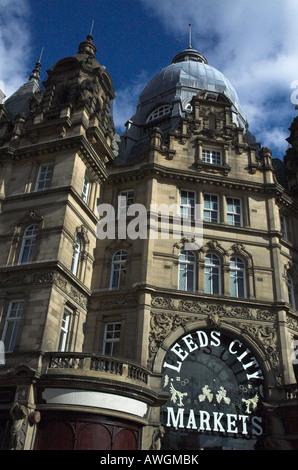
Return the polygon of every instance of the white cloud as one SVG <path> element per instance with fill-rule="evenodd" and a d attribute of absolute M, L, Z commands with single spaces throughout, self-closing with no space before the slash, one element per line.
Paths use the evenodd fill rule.
<path fill-rule="evenodd" d="M 268 147 L 270 142 L 280 154 L 274 157 L 281 157 L 287 143 L 282 141 L 280 129 L 284 126 L 286 137 L 288 128 L 295 114 L 294 106 L 291 102 L 291 82 L 298 79 L 298 51 L 297 28 L 298 6 L 297 0 L 225 0 L 221 1 L 211 0 L 149 0 L 141 0 L 144 7 L 152 12 L 162 20 L 169 34 L 175 34 L 187 48 L 188 42 L 188 24 L 192 23 L 192 46 L 206 56 L 209 64 L 225 74 L 237 91 L 242 105 L 247 115 L 251 131 Z"/>
<path fill-rule="evenodd" d="M 116 128 L 119 133 L 123 133 L 125 130 L 125 125 L 126 121 L 134 115 L 136 110 L 136 106 L 138 102 L 138 99 L 141 93 L 147 84 L 149 79 L 147 72 L 142 71 L 129 85 L 124 88 L 115 91 L 116 97 L 113 107 L 113 113 L 114 123 Z"/>
<path fill-rule="evenodd" d="M 0 89 L 5 93 L 6 99 L 22 85 L 27 81 L 29 77 L 26 73 L 31 54 L 30 41 L 30 28 L 29 24 L 30 10 L 29 5 L 27 0 L 0 0 Z"/>

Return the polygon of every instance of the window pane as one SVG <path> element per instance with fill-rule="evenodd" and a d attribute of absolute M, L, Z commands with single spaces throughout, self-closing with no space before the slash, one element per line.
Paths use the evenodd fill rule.
<path fill-rule="evenodd" d="M 45 189 L 49 186 L 51 181 L 53 170 L 53 164 L 45 164 L 40 167 L 39 173 L 36 186 L 36 190 L 40 190 Z"/>
<path fill-rule="evenodd" d="M 10 303 L 6 320 L 3 332 L 2 340 L 5 345 L 5 352 L 13 352 L 16 342 L 19 329 L 20 322 L 23 311 L 24 303 L 23 301 L 19 301 Z"/>
<path fill-rule="evenodd" d="M 124 250 L 119 250 L 113 255 L 111 272 L 110 287 L 112 289 L 116 289 L 120 288 L 122 274 L 126 273 L 126 268 L 128 253 Z"/>
<path fill-rule="evenodd" d="M 121 323 L 111 323 L 106 325 L 105 329 L 103 347 L 103 354 L 108 355 L 119 355 L 120 345 L 120 341 Z"/>

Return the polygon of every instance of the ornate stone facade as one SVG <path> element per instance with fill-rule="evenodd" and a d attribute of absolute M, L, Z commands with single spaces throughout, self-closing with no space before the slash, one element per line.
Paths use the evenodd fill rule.
<path fill-rule="evenodd" d="M 110 109 L 115 96 L 112 81 L 107 71 L 95 58 L 96 47 L 89 35 L 74 56 L 60 60 L 50 69 L 43 89 L 39 87 L 39 62 L 29 80 L 31 95 L 18 114 L 18 98 L 13 96 L 0 106 L 0 337 L 5 347 L 5 361 L 0 362 L 0 449 L 73 449 L 74 435 L 77 449 L 179 449 L 179 436 L 170 422 L 183 424 L 182 415 L 187 421 L 188 437 L 182 440 L 187 449 L 200 446 L 205 434 L 210 438 L 211 412 L 198 406 L 219 395 L 217 406 L 234 405 L 226 394 L 229 383 L 241 388 L 230 393 L 233 397 L 242 396 L 247 408 L 237 405 L 244 435 L 252 422 L 250 441 L 256 448 L 298 449 L 296 354 L 298 337 L 297 290 L 297 162 L 297 118 L 291 124 L 288 151 L 283 163 L 249 134 L 245 116 L 230 84 L 201 54 L 192 49 L 179 53 L 165 71 L 152 79 L 142 93 L 137 111 L 130 121 L 124 136 L 116 134 Z M 147 222 L 154 216 L 156 232 L 154 237 L 119 236 L 122 227 L 116 226 L 115 239 L 99 239 L 97 233 L 99 218 L 96 206 L 99 202 L 113 207 L 117 225 L 119 212 L 136 202 L 146 208 Z M 190 213 L 191 227 L 195 225 L 191 213 L 195 204 L 200 204 L 204 213 L 202 244 L 191 233 L 177 235 L 177 223 L 183 213 Z M 203 90 L 189 76 L 186 84 L 183 80 L 186 64 L 202 77 L 209 66 L 221 84 L 221 91 L 206 78 Z M 227 425 L 227 439 L 233 435 L 232 414 L 219 407 L 216 416 L 226 416 L 226 422 L 215 421 L 213 432 L 218 439 Z M 190 381 L 193 389 L 206 391 L 193 400 L 197 409 L 183 407 L 183 397 L 190 403 L 190 392 L 184 388 Z M 162 204 L 175 207 L 168 219 L 169 237 L 164 236 L 163 216 L 157 208 Z M 256 365 L 247 377 L 263 378 L 262 387 L 235 381 Z M 193 352 L 193 376 L 181 377 L 183 365 Z M 166 80 L 168 71 L 177 80 L 171 89 Z M 223 380 L 211 394 L 210 380 Z M 262 395 L 249 396 L 249 388 L 262 389 Z M 165 364 L 177 373 L 168 378 Z M 166 362 L 171 353 L 177 356 L 170 365 Z M 118 195 L 124 196 L 124 207 L 119 204 Z M 175 394 L 165 390 L 166 380 Z M 195 416 L 206 416 L 198 425 Z M 128 214 L 127 227 L 134 219 Z M 240 434 L 238 442 L 247 447 Z M 259 415 L 249 416 L 258 407 Z"/>

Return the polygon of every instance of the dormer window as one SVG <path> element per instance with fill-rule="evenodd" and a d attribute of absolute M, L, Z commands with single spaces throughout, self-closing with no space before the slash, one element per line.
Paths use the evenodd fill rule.
<path fill-rule="evenodd" d="M 202 159 L 204 163 L 207 163 L 217 165 L 221 165 L 222 160 L 221 157 L 221 152 L 216 150 L 210 149 L 204 149 L 203 147 L 202 155 Z"/>
<path fill-rule="evenodd" d="M 162 105 L 154 110 L 149 116 L 146 121 L 147 123 L 159 118 L 165 115 L 170 113 L 171 109 L 171 106 L 169 105 Z"/>

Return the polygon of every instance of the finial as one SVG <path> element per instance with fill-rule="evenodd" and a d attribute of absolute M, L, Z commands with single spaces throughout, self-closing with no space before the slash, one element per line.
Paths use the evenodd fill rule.
<path fill-rule="evenodd" d="M 34 69 L 33 69 L 31 74 L 29 78 L 29 81 L 34 80 L 38 82 L 39 84 L 40 80 L 40 76 L 41 62 L 42 54 L 43 56 L 44 47 L 42 47 L 41 53 L 39 59 L 36 63 Z"/>
<path fill-rule="evenodd" d="M 92 23 L 90 31 L 90 36 L 92 36 L 92 33 L 94 24 L 94 20 L 92 20 Z"/>
<path fill-rule="evenodd" d="M 38 62 L 41 63 L 41 59 L 43 54 L 44 48 L 43 46 L 42 48 L 39 60 Z"/>
<path fill-rule="evenodd" d="M 189 24 L 189 44 L 188 48 L 191 49 L 192 48 L 191 43 L 191 24 Z"/>

